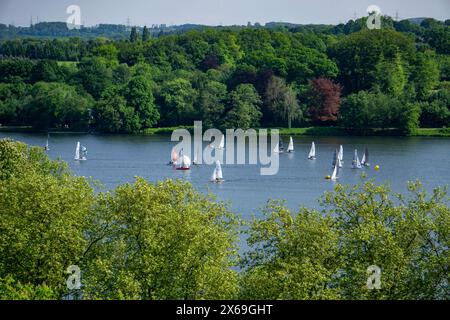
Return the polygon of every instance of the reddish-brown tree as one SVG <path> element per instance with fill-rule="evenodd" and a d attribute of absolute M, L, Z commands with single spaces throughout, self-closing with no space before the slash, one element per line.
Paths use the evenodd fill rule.
<path fill-rule="evenodd" d="M 337 116 L 339 112 L 340 104 L 340 98 L 342 87 L 330 79 L 321 77 L 312 80 L 310 83 L 309 111 L 313 121 L 316 122 L 333 122 L 337 121 Z"/>

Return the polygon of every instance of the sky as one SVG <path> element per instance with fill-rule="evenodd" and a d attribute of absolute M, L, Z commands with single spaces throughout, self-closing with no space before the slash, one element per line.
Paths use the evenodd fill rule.
<path fill-rule="evenodd" d="M 71 5 L 78 5 L 81 10 L 81 23 L 87 26 L 91 26 L 101 23 L 126 24 L 128 17 L 131 25 L 140 25 L 165 24 L 169 25 L 191 23 L 210 25 L 244 25 L 248 22 L 258 22 L 262 24 L 273 21 L 279 21 L 303 24 L 337 24 L 358 17 L 365 16 L 368 5 L 376 5 L 380 8 L 382 13 L 395 17 L 397 11 L 400 19 L 415 17 L 431 17 L 441 20 L 450 19 L 450 0 L 100 0 L 0 0 L 0 23 L 11 24 L 18 26 L 29 26 L 32 17 L 34 23 L 38 21 L 66 21 L 69 16 L 66 12 L 66 8 Z"/>

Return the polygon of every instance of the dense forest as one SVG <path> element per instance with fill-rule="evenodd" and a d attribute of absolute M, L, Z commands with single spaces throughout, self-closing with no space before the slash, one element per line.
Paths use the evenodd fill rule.
<path fill-rule="evenodd" d="M 368 30 L 365 18 L 334 26 L 277 24 L 224 27 L 193 26 L 166 32 L 152 28 L 132 28 L 123 38 L 124 28 L 105 27 L 104 37 L 88 37 L 84 33 L 95 32 L 90 29 L 61 32 L 64 24 L 41 23 L 25 30 L 16 30 L 13 26 L 0 25 L 0 119 L 0 126 L 30 126 L 37 130 L 78 130 L 94 132 L 143 133 L 147 128 L 192 125 L 194 120 L 202 119 L 205 127 L 232 128 L 271 127 L 337 126 L 360 133 L 376 130 L 393 130 L 408 135 L 419 127 L 447 127 L 450 121 L 450 23 L 430 19 L 393 21 L 390 17 L 383 17 L 381 29 Z"/>

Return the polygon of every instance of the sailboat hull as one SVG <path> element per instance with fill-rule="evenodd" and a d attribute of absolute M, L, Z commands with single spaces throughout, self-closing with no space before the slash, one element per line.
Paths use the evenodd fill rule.
<path fill-rule="evenodd" d="M 190 168 L 188 167 L 178 167 L 180 168 L 176 168 L 176 170 L 185 171 L 190 170 Z"/>

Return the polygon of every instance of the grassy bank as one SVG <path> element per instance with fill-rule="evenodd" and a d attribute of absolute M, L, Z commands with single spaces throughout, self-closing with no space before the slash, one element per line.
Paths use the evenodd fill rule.
<path fill-rule="evenodd" d="M 354 131 L 339 127 L 306 127 L 304 128 L 278 128 L 281 135 L 304 136 L 349 136 L 353 135 L 360 136 L 403 136 L 398 130 L 392 129 L 379 129 L 362 132 Z M 420 128 L 415 130 L 416 131 L 409 136 L 449 137 L 450 137 L 450 128 Z M 171 134 L 176 129 L 186 129 L 191 132 L 193 131 L 193 126 L 181 126 L 177 127 L 149 128 L 138 134 L 150 135 L 161 134 Z M 47 131 L 40 131 L 28 126 L 0 126 L 0 132 L 17 132 L 42 133 Z M 63 131 L 56 129 L 49 131 L 55 133 L 59 132 L 72 133 L 81 133 L 83 132 Z"/>

